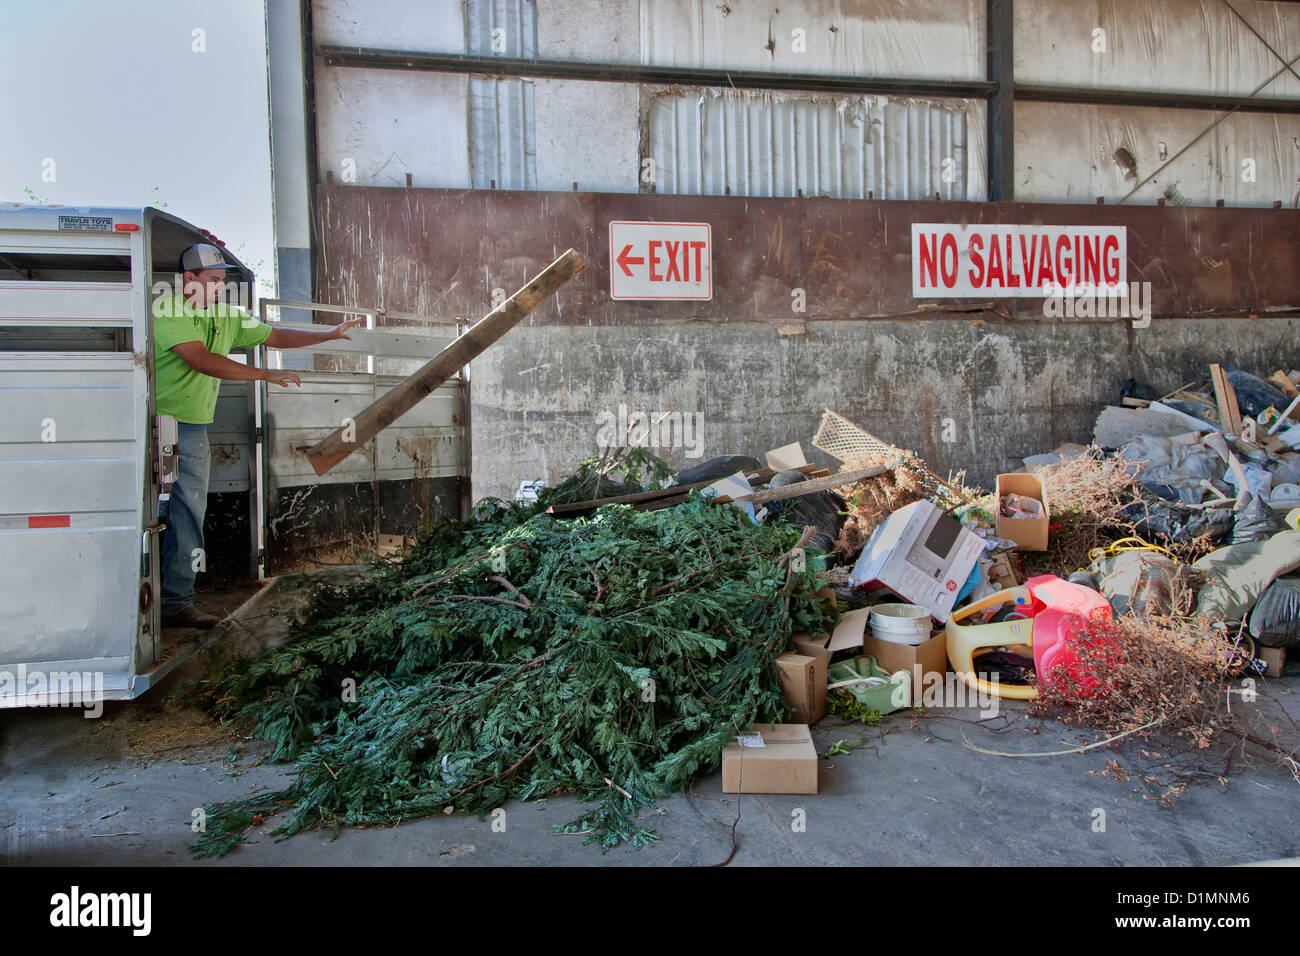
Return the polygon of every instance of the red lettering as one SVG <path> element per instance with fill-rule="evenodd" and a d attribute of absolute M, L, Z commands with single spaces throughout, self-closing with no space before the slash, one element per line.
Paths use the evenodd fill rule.
<path fill-rule="evenodd" d="M 660 261 L 656 256 L 656 247 L 662 245 L 662 242 L 658 240 L 649 241 L 649 277 L 650 281 L 664 281 L 663 277 L 656 273 L 656 266 Z"/>
<path fill-rule="evenodd" d="M 703 276 L 702 269 L 702 252 L 708 243 L 703 240 L 690 241 L 689 245 L 695 252 L 695 281 L 701 281 Z"/>
<path fill-rule="evenodd" d="M 921 288 L 930 287 L 936 287 L 938 283 L 937 270 L 937 261 L 935 253 L 937 246 L 937 237 L 932 233 L 928 244 L 924 234 L 919 235 L 920 284 Z M 926 277 L 928 268 L 928 284 Z"/>
<path fill-rule="evenodd" d="M 1038 275 L 1035 281 L 1035 285 L 1039 286 L 1047 295 L 1051 287 L 1057 285 L 1052 269 L 1052 258 L 1050 248 L 1050 239 L 1046 236 L 1042 236 Z"/>
<path fill-rule="evenodd" d="M 1083 237 L 1083 260 L 1081 266 L 1081 270 L 1084 280 L 1092 285 L 1100 285 L 1100 236 Z"/>
<path fill-rule="evenodd" d="M 667 257 L 668 269 L 666 281 L 683 281 L 678 269 L 676 257 L 678 248 L 684 244 L 666 241 L 665 244 L 667 251 Z"/>
<path fill-rule="evenodd" d="M 1120 274 L 1118 254 L 1118 238 L 1112 234 L 1105 238 L 1103 249 L 1103 265 L 1105 282 L 1108 286 L 1118 283 Z"/>
<path fill-rule="evenodd" d="M 1072 264 L 1068 257 L 1070 249 L 1070 241 L 1068 236 L 1063 235 L 1058 237 L 1055 246 L 1055 266 L 1057 283 L 1063 293 L 1065 287 L 1073 282 Z M 1067 260 L 1064 268 L 1062 267 L 1061 254 L 1063 245 L 1067 256 Z"/>
<path fill-rule="evenodd" d="M 1037 255 L 1038 237 L 1032 235 L 1030 243 L 1026 244 L 1026 236 L 1021 234 L 1020 239 L 1022 268 L 1025 279 L 1024 286 L 1029 287 L 1035 284 L 1034 274 Z"/>
<path fill-rule="evenodd" d="M 944 234 L 940 250 L 940 269 L 944 286 L 950 289 L 954 287 L 956 282 L 959 256 L 955 238 L 952 233 Z M 949 266 L 949 252 L 951 252 L 951 270 Z"/>
<path fill-rule="evenodd" d="M 1005 260 L 1007 280 L 1008 287 L 1020 287 L 1019 273 L 1013 267 L 1014 258 L 1013 255 L 1012 236 L 1008 233 L 1005 238 L 1006 240 L 1006 255 Z"/>
<path fill-rule="evenodd" d="M 1001 246 L 995 236 L 990 243 L 990 253 L 988 269 L 987 282 L 989 288 L 994 288 L 994 278 L 997 278 L 997 287 L 1005 287 Z"/>
<path fill-rule="evenodd" d="M 969 255 L 972 265 L 969 271 L 970 284 L 977 288 L 983 285 L 984 280 L 983 237 L 977 233 L 971 237 L 968 249 Z"/>

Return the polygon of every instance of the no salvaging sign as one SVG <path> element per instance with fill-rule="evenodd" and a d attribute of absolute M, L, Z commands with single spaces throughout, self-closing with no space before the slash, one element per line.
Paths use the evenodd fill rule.
<path fill-rule="evenodd" d="M 912 224 L 912 264 L 913 294 L 915 298 L 1036 297 L 1127 288 L 1126 227 L 988 224 Z"/>

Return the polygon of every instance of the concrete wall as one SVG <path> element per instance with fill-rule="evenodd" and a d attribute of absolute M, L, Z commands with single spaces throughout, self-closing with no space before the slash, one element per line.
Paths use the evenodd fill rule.
<path fill-rule="evenodd" d="M 1094 420 L 1103 405 L 1118 401 L 1121 382 L 1131 376 L 1163 393 L 1208 375 L 1208 362 L 1219 361 L 1266 374 L 1278 367 L 1300 366 L 1300 319 L 1161 319 L 1145 330 L 1114 322 L 981 322 L 955 317 L 929 320 L 811 322 L 805 335 L 781 336 L 771 326 L 746 323 L 613 328 L 519 327 L 471 365 L 475 495 L 513 496 L 521 480 L 562 478 L 585 456 L 601 453 L 596 441 L 602 412 L 618 415 L 620 402 L 634 411 L 703 413 L 704 456 L 741 453 L 761 458 L 764 451 L 797 440 L 824 465 L 834 461 L 810 447 L 824 407 L 829 407 L 881 438 L 919 453 L 941 474 L 965 468 L 969 479 L 989 485 L 998 472 L 1020 467 L 1022 457 L 1050 450 L 1063 442 L 1090 442 Z M 655 451 L 674 465 L 691 463 L 680 446 Z"/>

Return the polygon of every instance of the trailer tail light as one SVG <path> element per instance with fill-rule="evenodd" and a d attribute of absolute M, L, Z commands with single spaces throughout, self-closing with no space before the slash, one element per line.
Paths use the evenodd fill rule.
<path fill-rule="evenodd" d="M 29 516 L 28 521 L 28 529 L 56 528 L 70 528 L 70 515 L 47 515 L 45 516 Z"/>
<path fill-rule="evenodd" d="M 135 232 L 139 230 L 139 226 L 137 224 L 127 223 L 117 223 L 113 225 L 116 231 L 131 232 Z"/>

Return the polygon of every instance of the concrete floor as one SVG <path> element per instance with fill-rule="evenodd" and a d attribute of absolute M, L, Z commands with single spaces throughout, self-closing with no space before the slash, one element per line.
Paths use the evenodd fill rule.
<path fill-rule="evenodd" d="M 1145 800 L 1128 785 L 1094 773 L 1106 763 L 1102 753 L 1020 760 L 984 755 L 964 746 L 962 735 L 991 750 L 1049 750 L 1079 742 L 1077 731 L 996 734 L 942 715 L 916 720 L 904 712 L 870 729 L 826 718 L 813 734 L 821 753 L 836 739 L 865 736 L 869 745 L 822 761 L 818 796 L 724 796 L 716 773 L 662 803 L 663 815 L 643 811 L 643 818 L 664 837 L 657 847 L 639 851 L 619 849 L 603 856 L 579 837 L 554 835 L 548 827 L 577 817 L 581 805 L 571 796 L 505 806 L 505 832 L 493 832 L 492 820 L 460 815 L 403 823 L 394 828 L 303 834 L 277 844 L 262 831 L 226 858 L 198 862 L 205 866 L 274 865 L 474 864 L 705 865 L 723 861 L 731 851 L 730 827 L 739 810 L 734 865 L 994 865 L 999 864 L 1214 865 L 1300 856 L 1300 786 L 1278 768 L 1261 765 L 1232 778 L 1225 793 L 1214 787 L 1193 788 L 1170 810 Z M 9 712 L 0 717 L 0 850 L 0 864 L 190 864 L 191 812 L 204 804 L 288 784 L 287 766 L 254 766 L 262 745 L 234 739 L 187 707 L 115 706 L 95 721 L 68 710 Z M 1093 832 L 1096 807 L 1106 811 L 1106 832 Z M 806 830 L 792 829 L 796 808 L 806 811 Z M 1285 680 L 1293 692 L 1300 679 Z"/>
<path fill-rule="evenodd" d="M 707 865 L 722 862 L 732 850 L 731 829 L 739 811 L 733 865 L 1223 865 L 1300 856 L 1300 785 L 1281 767 L 1258 760 L 1226 785 L 1194 786 L 1170 810 L 1142 797 L 1134 785 L 1098 773 L 1110 757 L 1102 750 L 1056 757 L 1015 759 L 978 753 L 962 741 L 991 750 L 1019 752 L 1060 750 L 1095 739 L 1065 727 L 1044 724 L 1036 735 L 1011 704 L 1003 708 L 1013 726 L 1004 732 L 978 725 L 972 710 L 902 711 L 873 728 L 828 717 L 813 729 L 819 754 L 840 738 L 864 745 L 820 762 L 820 793 L 814 796 L 724 795 L 717 772 L 641 816 L 664 838 L 655 848 L 601 853 L 578 836 L 555 835 L 548 827 L 577 818 L 583 807 L 572 796 L 505 805 L 505 832 L 494 832 L 491 819 L 460 815 L 403 823 L 393 828 L 304 833 L 278 844 L 266 833 L 281 821 L 274 818 L 225 859 L 194 861 L 189 853 L 193 809 L 290 783 L 292 766 L 256 765 L 266 747 L 213 724 L 182 695 L 167 700 L 185 680 L 202 679 L 204 662 L 196 658 L 144 699 L 107 706 L 99 720 L 61 709 L 0 712 L 0 865 L 192 864 L 215 867 L 251 865 Z M 1300 715 L 1300 670 L 1293 666 L 1286 677 L 1266 684 L 1292 718 Z M 1105 832 L 1094 831 L 1098 809 L 1105 811 Z M 794 812 L 802 809 L 807 827 L 796 832 Z"/>

